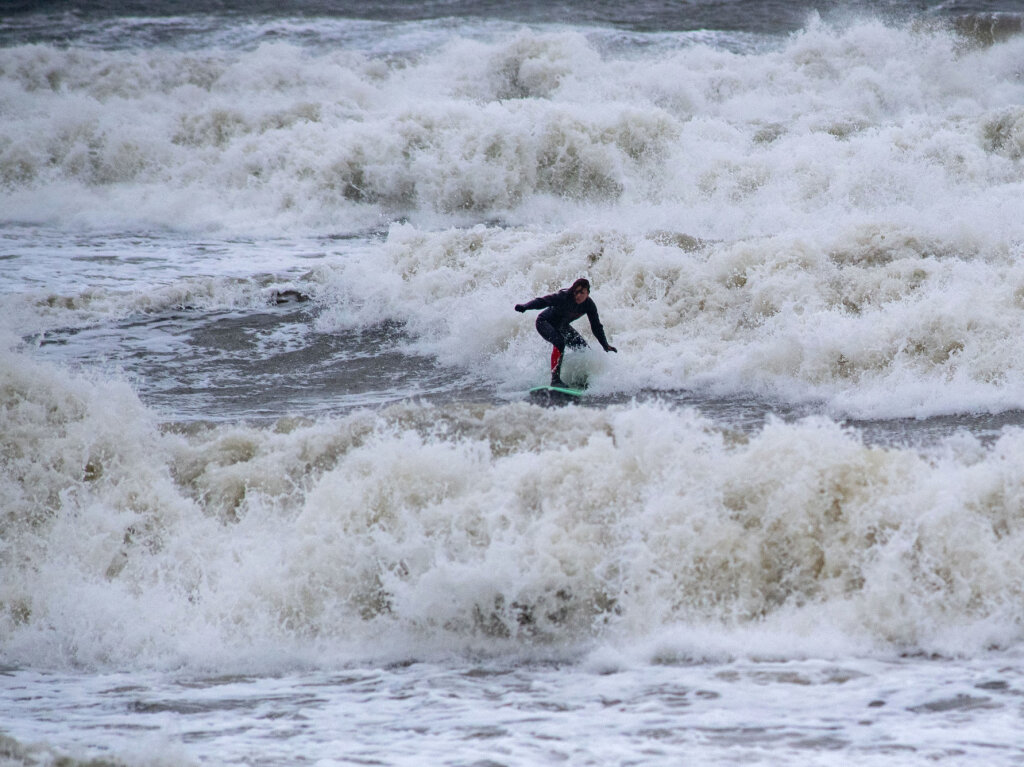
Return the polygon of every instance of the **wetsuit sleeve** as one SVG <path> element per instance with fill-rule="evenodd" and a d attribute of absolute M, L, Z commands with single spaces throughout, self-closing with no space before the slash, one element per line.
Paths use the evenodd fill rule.
<path fill-rule="evenodd" d="M 525 310 L 541 309 L 553 305 L 557 294 L 551 294 L 551 295 L 535 298 L 528 302 L 522 305 Z"/>
<path fill-rule="evenodd" d="M 600 321 L 596 305 L 589 297 L 588 299 L 587 314 L 593 334 L 604 349 L 607 350 L 609 346 L 603 327 Z"/>

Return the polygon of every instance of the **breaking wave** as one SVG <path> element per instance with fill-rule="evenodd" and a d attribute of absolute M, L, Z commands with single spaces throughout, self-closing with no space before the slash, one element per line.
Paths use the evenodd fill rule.
<path fill-rule="evenodd" d="M 207 47 L 188 51 L 165 46 L 111 50 L 21 44 L 0 50 L 0 92 L 6 117 L 0 132 L 0 194 L 4 220 L 93 227 L 132 226 L 237 232 L 362 230 L 401 215 L 427 226 L 498 220 L 561 224 L 587 210 L 600 217 L 611 205 L 625 225 L 676 226 L 713 238 L 831 227 L 882 211 L 927 222 L 946 220 L 954 212 L 971 226 L 985 228 L 1019 197 L 1021 142 L 1019 60 L 1024 39 L 1017 35 L 985 47 L 964 46 L 962 37 L 944 29 L 861 22 L 837 28 L 813 20 L 804 31 L 740 53 L 690 38 L 614 50 L 581 32 L 499 28 L 490 35 L 462 37 L 456 32 L 416 52 L 386 56 L 349 44 L 310 46 L 284 41 L 247 48 Z"/>
<path fill-rule="evenodd" d="M 821 643 L 877 652 L 970 652 L 1020 641 L 1024 489 L 1020 477 L 1024 432 L 1009 428 L 989 447 L 966 435 L 952 436 L 928 453 L 866 445 L 858 434 L 824 420 L 776 421 L 749 437 L 716 427 L 692 410 L 640 404 L 608 408 L 547 410 L 527 405 L 407 405 L 320 421 L 283 419 L 269 426 L 159 425 L 125 385 L 73 377 L 8 353 L 1 367 L 3 492 L 0 608 L 3 662 L 97 667 L 322 663 L 379 655 L 382 637 L 394 654 L 532 651 L 603 644 L 634 644 L 699 630 L 707 652 L 733 647 L 736 634 L 756 630 L 768 644 L 822 653 Z"/>

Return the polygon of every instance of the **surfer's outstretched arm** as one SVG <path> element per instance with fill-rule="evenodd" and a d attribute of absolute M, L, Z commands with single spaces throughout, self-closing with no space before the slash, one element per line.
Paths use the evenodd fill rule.
<path fill-rule="evenodd" d="M 535 298 L 525 303 L 517 304 L 514 307 L 515 311 L 522 313 L 528 310 L 542 309 L 553 305 L 554 300 L 558 294 L 551 294 L 551 295 Z"/>

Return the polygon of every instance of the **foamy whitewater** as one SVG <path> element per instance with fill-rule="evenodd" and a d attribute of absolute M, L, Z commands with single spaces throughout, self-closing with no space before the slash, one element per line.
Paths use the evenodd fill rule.
<path fill-rule="evenodd" d="M 374 3 L 225 4 L 215 15 L 169 0 L 163 4 L 83 4 L 74 12 L 15 7 L 0 27 L 0 764 L 781 765 L 1021 764 L 1024 670 L 1024 18 L 1013 1 L 785 5 L 771 2 L 588 4 Z M 603 354 L 581 320 L 592 350 L 567 357 L 566 375 L 590 380 L 580 404 L 544 407 L 525 393 L 546 380 L 549 348 L 514 304 L 565 286 L 586 275 L 616 354 Z"/>

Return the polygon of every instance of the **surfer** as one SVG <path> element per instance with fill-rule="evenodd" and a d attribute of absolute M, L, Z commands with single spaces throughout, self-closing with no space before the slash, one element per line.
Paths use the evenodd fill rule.
<path fill-rule="evenodd" d="M 586 314 L 590 322 L 592 332 L 606 352 L 618 352 L 608 342 L 598 315 L 596 304 L 590 297 L 590 283 L 586 278 L 579 278 L 570 287 L 546 296 L 536 298 L 524 304 L 515 304 L 515 310 L 520 313 L 535 309 L 543 309 L 536 321 L 536 327 L 539 334 L 553 345 L 551 360 L 551 386 L 566 387 L 560 377 L 560 372 L 563 354 L 566 346 L 574 349 L 587 348 L 587 342 L 569 324 Z"/>

